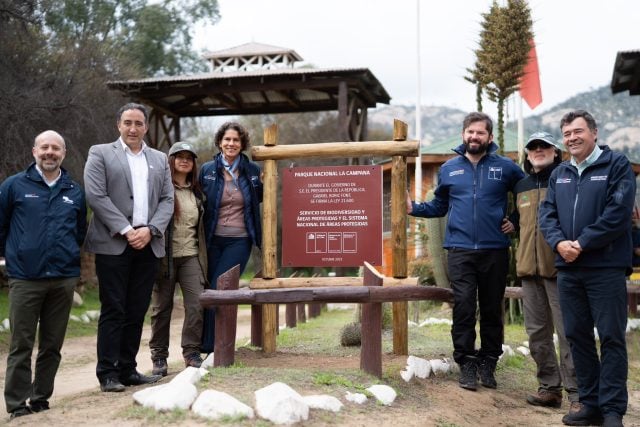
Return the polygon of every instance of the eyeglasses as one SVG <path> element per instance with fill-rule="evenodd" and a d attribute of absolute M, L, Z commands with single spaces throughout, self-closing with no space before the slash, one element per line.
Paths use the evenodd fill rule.
<path fill-rule="evenodd" d="M 540 148 L 545 149 L 551 148 L 553 146 L 543 141 L 534 141 L 536 142 L 531 142 L 526 148 L 528 152 L 533 151 L 534 151 Z"/>

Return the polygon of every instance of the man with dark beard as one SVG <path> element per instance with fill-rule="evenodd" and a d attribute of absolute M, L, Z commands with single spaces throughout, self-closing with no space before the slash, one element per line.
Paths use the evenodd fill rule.
<path fill-rule="evenodd" d="M 506 234 L 514 230 L 513 224 L 506 219 L 508 200 L 507 195 L 525 174 L 511 159 L 495 154 L 498 147 L 492 140 L 492 120 L 486 114 L 474 112 L 464 117 L 462 134 L 463 144 L 452 150 L 459 155 L 443 164 L 438 175 L 438 184 L 432 202 L 414 203 L 407 193 L 407 214 L 418 217 L 441 217 L 449 214 L 443 247 L 448 250 L 448 270 L 454 297 L 452 336 L 454 348 L 453 358 L 460 367 L 459 385 L 465 389 L 476 390 L 478 373 L 482 386 L 490 388 L 498 387 L 494 376 L 497 360 L 502 353 L 503 329 L 502 305 L 509 262 L 510 239 Z M 479 303 L 481 348 L 475 349 L 476 331 L 476 309 Z"/>

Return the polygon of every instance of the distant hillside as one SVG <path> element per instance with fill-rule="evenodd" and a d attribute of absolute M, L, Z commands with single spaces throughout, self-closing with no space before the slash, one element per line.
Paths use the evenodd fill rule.
<path fill-rule="evenodd" d="M 624 152 L 635 162 L 640 163 L 640 96 L 629 96 L 628 92 L 612 95 L 609 86 L 604 86 L 595 90 L 578 94 L 543 113 L 524 118 L 525 136 L 540 130 L 548 131 L 560 139 L 559 121 L 563 114 L 572 109 L 586 109 L 594 115 L 598 124 L 600 144 L 605 144 L 618 151 Z M 455 108 L 430 106 L 422 108 L 422 129 L 424 143 L 438 142 L 461 133 L 461 124 L 466 112 Z M 407 122 L 411 129 L 415 129 L 415 106 L 390 105 L 370 111 L 368 117 L 370 129 L 378 129 L 391 133 L 393 118 L 397 118 Z M 515 130 L 515 122 L 509 122 L 506 126 Z"/>

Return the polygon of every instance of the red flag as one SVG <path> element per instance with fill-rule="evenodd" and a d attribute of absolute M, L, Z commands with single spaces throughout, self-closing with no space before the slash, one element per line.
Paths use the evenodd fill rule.
<path fill-rule="evenodd" d="M 536 51 L 533 39 L 529 41 L 530 49 L 527 63 L 524 68 L 524 74 L 520 83 L 520 94 L 527 103 L 530 108 L 533 109 L 539 105 L 542 101 L 541 86 L 540 87 L 539 71 Z"/>

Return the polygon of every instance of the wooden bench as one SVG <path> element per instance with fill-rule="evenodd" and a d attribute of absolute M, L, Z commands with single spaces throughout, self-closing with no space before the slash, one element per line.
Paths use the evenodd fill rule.
<path fill-rule="evenodd" d="M 364 286 L 346 286 L 285 288 L 275 289 L 239 289 L 239 266 L 235 266 L 219 277 L 216 290 L 205 290 L 200 297 L 200 302 L 203 307 L 210 308 L 216 307 L 215 321 L 214 366 L 229 366 L 234 363 L 238 304 L 250 304 L 254 306 L 265 304 L 314 303 L 362 303 L 362 321 L 360 365 L 362 370 L 378 377 L 382 376 L 382 303 L 387 302 L 422 300 L 453 302 L 453 294 L 450 289 L 434 287 L 407 285 L 382 286 L 385 278 L 369 264 L 365 264 L 364 277 L 360 279 Z M 520 298 L 521 288 L 507 288 L 505 298 Z M 275 325 L 275 322 L 264 321 L 262 325 Z"/>

